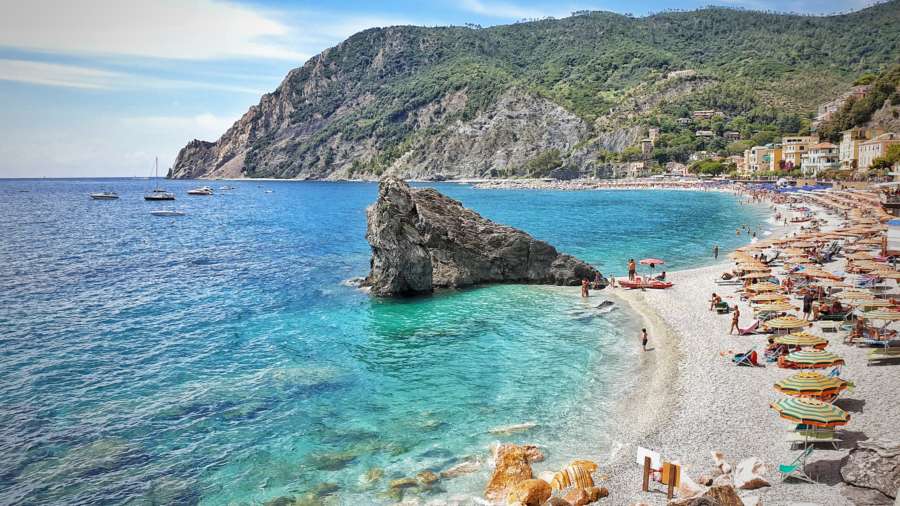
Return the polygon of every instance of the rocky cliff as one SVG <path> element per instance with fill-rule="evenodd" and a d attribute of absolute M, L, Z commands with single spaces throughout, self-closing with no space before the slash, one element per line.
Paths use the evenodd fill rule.
<path fill-rule="evenodd" d="M 723 138 L 697 140 L 695 129 L 738 130 L 748 136 L 760 130 L 794 129 L 828 95 L 846 89 L 857 75 L 895 61 L 900 43 L 900 0 L 894 0 L 840 16 L 812 17 L 712 8 L 689 12 L 667 12 L 640 18 L 605 12 L 582 12 L 570 17 L 486 28 L 398 26 L 361 31 L 290 72 L 276 90 L 267 94 L 215 142 L 193 141 L 182 149 L 169 175 L 174 178 L 219 177 L 272 177 L 314 179 L 444 176 L 448 177 L 543 176 L 560 167 L 590 171 L 598 163 L 633 161 L 641 156 L 637 144 L 652 126 L 661 132 L 652 156 L 663 163 L 672 158 L 682 162 L 696 149 L 723 151 L 727 144 Z M 676 123 L 696 109 L 715 109 L 724 112 L 726 120 L 702 125 Z"/>
<path fill-rule="evenodd" d="M 593 267 L 571 256 L 558 253 L 554 247 L 519 230 L 492 222 L 433 189 L 413 189 L 396 177 L 386 177 L 380 182 L 378 199 L 367 211 L 367 239 L 372 248 L 371 272 L 365 283 L 376 296 L 401 296 L 432 292 L 436 288 L 451 288 L 490 283 L 519 283 L 575 285 L 585 278 L 593 280 L 597 273 Z"/>

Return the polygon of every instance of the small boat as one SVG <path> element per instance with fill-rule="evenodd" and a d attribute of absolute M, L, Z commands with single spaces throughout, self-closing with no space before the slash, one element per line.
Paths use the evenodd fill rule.
<path fill-rule="evenodd" d="M 118 194 L 114 192 L 96 192 L 89 195 L 92 200 L 115 200 L 119 198 Z"/>
<path fill-rule="evenodd" d="M 187 192 L 188 195 L 213 195 L 213 189 L 208 186 L 205 186 L 192 189 Z"/>
<path fill-rule="evenodd" d="M 273 193 L 273 190 L 265 190 L 264 194 L 265 193 Z"/>
<path fill-rule="evenodd" d="M 161 189 L 157 182 L 157 186 L 149 193 L 144 195 L 144 199 L 148 201 L 166 201 L 175 200 L 175 196 L 174 193 L 168 192 L 163 189 Z M 158 157 L 155 162 L 155 175 L 158 181 Z"/>
<path fill-rule="evenodd" d="M 224 191 L 225 191 L 237 189 L 235 187 L 231 186 L 223 186 L 218 189 Z"/>
<path fill-rule="evenodd" d="M 622 280 L 617 279 L 617 283 L 624 288 L 635 289 L 666 289 L 672 287 L 674 283 L 653 279 L 648 279 L 640 277 L 637 277 L 633 280 L 624 279 Z"/>
<path fill-rule="evenodd" d="M 187 214 L 182 211 L 174 210 L 167 210 L 155 210 L 150 212 L 151 215 L 163 217 L 172 217 L 183 216 Z"/>

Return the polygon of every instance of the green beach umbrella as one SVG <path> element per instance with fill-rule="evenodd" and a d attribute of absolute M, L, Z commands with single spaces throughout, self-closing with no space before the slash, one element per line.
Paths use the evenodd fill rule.
<path fill-rule="evenodd" d="M 867 308 L 888 307 L 894 306 L 895 304 L 887 300 L 883 299 L 872 299 L 870 300 L 863 300 L 858 302 L 857 305 L 861 307 Z"/>
<path fill-rule="evenodd" d="M 843 364 L 844 360 L 836 354 L 823 350 L 800 350 L 788 354 L 783 360 L 786 366 L 798 368 L 823 368 Z"/>
<path fill-rule="evenodd" d="M 839 378 L 827 376 L 821 374 L 817 372 L 807 371 L 803 371 L 775 383 L 774 388 L 780 392 L 792 396 L 828 396 L 836 394 L 847 387 L 847 382 Z"/>
<path fill-rule="evenodd" d="M 782 418 L 796 422 L 817 427 L 828 428 L 847 424 L 850 419 L 850 415 L 839 407 L 818 400 L 805 397 L 791 397 L 769 404 Z"/>
<path fill-rule="evenodd" d="M 811 323 L 793 316 L 786 316 L 777 318 L 764 322 L 764 326 L 771 329 L 785 330 L 786 329 L 799 329 L 811 325 Z"/>

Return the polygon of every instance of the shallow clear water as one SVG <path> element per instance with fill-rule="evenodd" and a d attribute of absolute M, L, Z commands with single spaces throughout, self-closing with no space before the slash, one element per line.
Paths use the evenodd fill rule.
<path fill-rule="evenodd" d="M 600 306 L 602 294 L 582 302 L 575 287 L 495 286 L 403 301 L 376 301 L 341 282 L 368 271 L 364 209 L 377 195 L 374 184 L 273 182 L 229 182 L 238 189 L 208 197 L 186 197 L 191 181 L 164 182 L 179 195 L 175 203 L 145 203 L 140 197 L 153 182 L 129 180 L 51 180 L 47 181 L 0 181 L 0 432 L 0 503 L 258 504 L 277 497 L 315 492 L 338 504 L 379 502 L 389 480 L 484 458 L 492 441 L 519 441 L 545 445 L 551 465 L 573 456 L 601 458 L 615 448 L 615 430 L 608 422 L 614 399 L 629 387 L 637 351 L 628 313 Z M 713 242 L 725 250 L 747 240 L 733 233 L 740 224 L 765 227 L 766 212 L 721 193 L 482 191 L 448 183 L 437 187 L 488 217 L 525 230 L 616 275 L 623 275 L 625 259 L 657 256 L 671 261 L 667 269 L 708 263 Z M 484 468 L 477 474 L 442 481 L 430 494 L 479 492 L 487 477 Z M 535 423 L 528 431 L 507 436 L 489 433 L 496 426 Z M 176 207 L 189 213 L 176 219 L 150 216 L 149 209 Z M 118 190 L 120 201 L 89 201 L 89 191 Z M 384 470 L 384 478 L 369 484 L 361 475 L 375 468 Z"/>

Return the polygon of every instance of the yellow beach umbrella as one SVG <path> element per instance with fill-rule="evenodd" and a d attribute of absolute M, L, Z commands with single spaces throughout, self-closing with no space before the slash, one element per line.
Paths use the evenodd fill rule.
<path fill-rule="evenodd" d="M 808 327 L 811 323 L 793 316 L 778 317 L 763 323 L 766 328 L 782 330 L 791 329 L 798 329 Z"/>
<path fill-rule="evenodd" d="M 868 299 L 866 300 L 861 300 L 855 304 L 863 308 L 878 308 L 891 307 L 896 304 L 884 299 Z"/>
<path fill-rule="evenodd" d="M 774 337 L 774 342 L 790 346 L 811 347 L 819 346 L 828 344 L 828 340 L 818 336 L 804 332 L 798 332 Z"/>
<path fill-rule="evenodd" d="M 836 354 L 823 350 L 803 350 L 792 352 L 782 358 L 785 366 L 799 368 L 823 368 L 843 364 L 844 360 Z"/>
<path fill-rule="evenodd" d="M 792 310 L 796 310 L 796 307 L 787 302 L 774 302 L 772 303 L 764 304 L 760 304 L 755 307 L 755 310 L 759 312 L 780 312 Z"/>
<path fill-rule="evenodd" d="M 788 298 L 784 294 L 773 293 L 768 293 L 759 294 L 754 296 L 749 299 L 751 302 L 758 303 L 770 302 L 779 301 L 784 301 Z"/>
<path fill-rule="evenodd" d="M 771 277 L 771 274 L 767 272 L 752 272 L 744 275 L 740 279 L 746 280 L 763 279 Z"/>
<path fill-rule="evenodd" d="M 787 395 L 802 397 L 822 397 L 835 395 L 849 386 L 846 381 L 836 377 L 826 376 L 814 371 L 802 371 L 779 381 L 774 384 L 774 388 L 778 391 Z"/>
<path fill-rule="evenodd" d="M 847 412 L 836 406 L 819 400 L 805 397 L 790 397 L 770 404 L 771 408 L 775 410 L 783 418 L 795 422 L 823 428 L 829 428 L 847 424 L 851 418 Z"/>
<path fill-rule="evenodd" d="M 769 282 L 759 282 L 761 283 L 750 284 L 746 289 L 750 291 L 757 292 L 769 292 L 778 290 L 780 287 L 779 285 Z"/>

